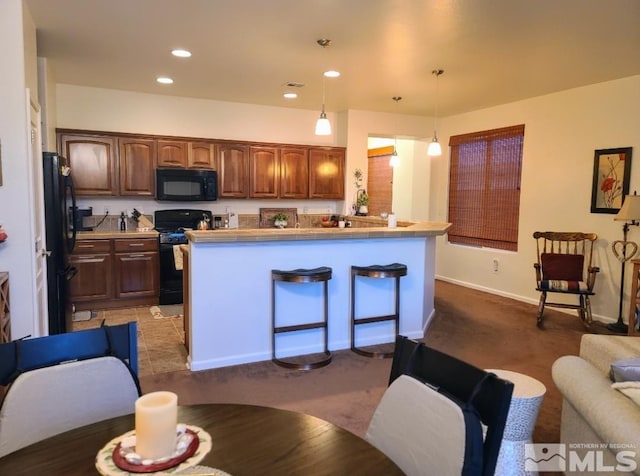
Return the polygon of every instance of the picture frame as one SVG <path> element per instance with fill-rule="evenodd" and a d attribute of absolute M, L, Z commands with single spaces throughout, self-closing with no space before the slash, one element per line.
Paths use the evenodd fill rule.
<path fill-rule="evenodd" d="M 591 213 L 599 213 L 616 214 L 620 209 L 625 196 L 629 194 L 629 188 L 632 153 L 632 147 L 625 147 L 623 148 L 599 149 L 595 151 L 594 158 L 592 192 L 591 205 Z"/>

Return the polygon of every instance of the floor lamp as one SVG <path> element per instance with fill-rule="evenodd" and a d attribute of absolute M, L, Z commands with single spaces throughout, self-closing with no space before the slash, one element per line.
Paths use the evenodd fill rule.
<path fill-rule="evenodd" d="M 628 326 L 623 322 L 623 299 L 624 289 L 625 267 L 626 261 L 630 260 L 637 252 L 638 246 L 635 242 L 627 241 L 627 236 L 630 224 L 636 226 L 640 225 L 640 197 L 634 191 L 634 195 L 627 195 L 620 210 L 613 220 L 624 221 L 623 228 L 623 241 L 613 241 L 612 246 L 613 253 L 621 263 L 621 274 L 618 318 L 616 323 L 607 325 L 608 329 L 613 332 L 626 334 L 628 330 Z M 627 247 L 631 248 L 631 252 L 627 253 Z M 617 251 L 619 246 L 621 249 L 621 253 Z"/>

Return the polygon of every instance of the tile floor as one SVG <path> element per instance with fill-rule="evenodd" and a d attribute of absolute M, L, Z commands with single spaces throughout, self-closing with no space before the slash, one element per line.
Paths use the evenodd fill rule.
<path fill-rule="evenodd" d="M 97 311 L 97 316 L 87 321 L 76 321 L 73 325 L 73 330 L 79 330 L 99 327 L 104 319 L 106 325 L 116 325 L 134 321 L 138 322 L 138 344 L 139 376 L 170 372 L 186 369 L 187 353 L 184 343 L 183 317 L 174 317 L 162 319 L 154 319 L 148 306 L 113 310 Z"/>

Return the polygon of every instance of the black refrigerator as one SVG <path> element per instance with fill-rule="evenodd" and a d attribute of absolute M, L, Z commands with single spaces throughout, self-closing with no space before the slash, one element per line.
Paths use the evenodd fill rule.
<path fill-rule="evenodd" d="M 76 233 L 72 225 L 75 221 L 74 215 L 77 211 L 74 187 L 68 160 L 56 153 L 43 152 L 43 174 L 45 217 L 46 248 L 48 252 L 47 263 L 48 312 L 49 330 L 50 335 L 71 331 L 73 312 L 69 296 L 69 282 L 76 273 L 76 269 L 70 265 L 70 256 L 75 245 Z"/>

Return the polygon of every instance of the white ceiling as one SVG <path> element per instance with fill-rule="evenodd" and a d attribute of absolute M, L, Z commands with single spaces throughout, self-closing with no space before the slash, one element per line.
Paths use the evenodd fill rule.
<path fill-rule="evenodd" d="M 332 112 L 353 109 L 432 116 L 436 105 L 436 80 L 431 71 L 439 67 L 446 72 L 438 79 L 438 111 L 441 117 L 595 83 L 640 74 L 640 0 L 194 0 L 25 0 L 38 29 L 38 54 L 48 58 L 59 83 L 267 105 L 320 110 L 322 101 L 322 72 L 332 67 L 342 72 L 341 78 L 326 80 L 326 109 Z M 282 99 L 287 81 L 305 83 L 296 101 Z M 170 50 L 177 47 L 189 49 L 194 55 L 189 59 L 172 58 Z M 176 81 L 172 86 L 160 85 L 154 81 L 157 75 L 169 75 Z M 315 43 L 319 38 L 331 38 L 333 44 L 325 50 Z M 398 104 L 393 101 L 392 96 L 404 97 Z"/>

